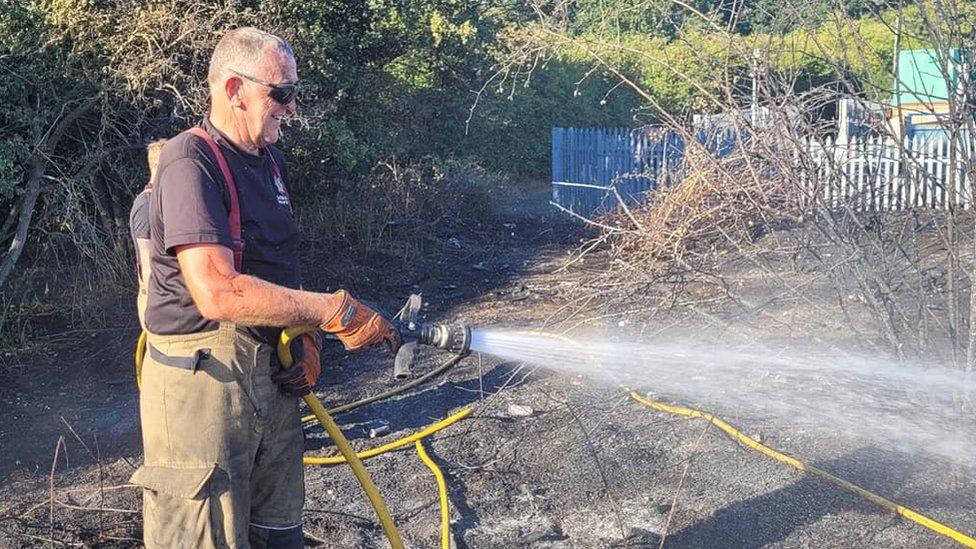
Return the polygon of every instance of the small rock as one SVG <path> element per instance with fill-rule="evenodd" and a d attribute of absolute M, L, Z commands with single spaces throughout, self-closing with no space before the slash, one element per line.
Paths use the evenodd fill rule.
<path fill-rule="evenodd" d="M 558 541 L 567 539 L 567 537 L 558 525 L 552 525 L 547 528 L 542 528 L 525 534 L 514 540 L 514 545 L 521 546 L 531 545 L 537 542 L 544 541 Z"/>
<path fill-rule="evenodd" d="M 544 530 L 538 530 L 521 536 L 514 541 L 515 545 L 522 546 L 530 545 L 547 537 L 552 533 L 548 528 Z"/>
<path fill-rule="evenodd" d="M 487 268 L 484 263 L 485 262 L 479 262 L 473 265 L 472 264 L 472 269 L 480 271 L 484 271 L 488 269 Z"/>
<path fill-rule="evenodd" d="M 548 537 L 552 534 L 552 531 L 548 529 L 544 529 L 528 533 L 516 539 L 514 544 L 521 546 L 531 545 Z"/>
<path fill-rule="evenodd" d="M 665 503 L 653 505 L 650 508 L 650 512 L 655 515 L 665 515 L 670 512 L 671 508 L 672 508 L 671 504 Z"/>
<path fill-rule="evenodd" d="M 612 544 L 611 547 L 658 547 L 661 538 L 655 533 L 641 528 L 632 527 L 628 530 L 626 538 Z"/>
<path fill-rule="evenodd" d="M 511 417 L 529 417 L 533 415 L 534 411 L 532 407 L 525 405 L 515 404 L 511 404 L 508 408 L 508 415 Z"/>

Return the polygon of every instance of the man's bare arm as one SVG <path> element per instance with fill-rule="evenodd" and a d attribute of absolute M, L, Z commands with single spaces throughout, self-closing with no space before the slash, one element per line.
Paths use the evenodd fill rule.
<path fill-rule="evenodd" d="M 303 324 L 321 325 L 331 319 L 341 306 L 341 298 L 334 294 L 318 293 L 291 289 L 276 285 L 252 276 L 238 273 L 234 268 L 232 251 L 227 247 L 215 244 L 199 244 L 177 247 L 177 256 L 181 271 L 193 299 L 202 316 L 210 320 L 232 322 L 253 326 L 289 326 Z"/>

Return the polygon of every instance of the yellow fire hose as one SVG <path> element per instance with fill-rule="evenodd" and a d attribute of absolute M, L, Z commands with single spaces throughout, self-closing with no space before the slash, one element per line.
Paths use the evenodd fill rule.
<path fill-rule="evenodd" d="M 441 533 L 441 543 L 442 549 L 450 549 L 450 543 L 449 534 L 450 530 L 449 521 L 449 514 L 446 484 L 444 477 L 440 469 L 427 453 L 421 440 L 417 440 L 415 444 L 417 452 L 423 462 L 425 463 L 435 476 L 438 488 L 439 496 Z"/>
<path fill-rule="evenodd" d="M 419 431 L 389 443 L 354 454 L 358 459 L 367 459 L 411 444 L 447 427 L 468 416 L 472 412 L 472 408 L 464 408 L 458 412 Z M 303 459 L 305 464 L 316 465 L 336 465 L 346 462 L 347 456 L 343 454 L 334 456 L 307 456 Z"/>
<path fill-rule="evenodd" d="M 331 417 L 313 393 L 303 397 L 306 403 L 313 412 L 312 416 L 320 422 L 341 452 L 338 456 L 305 456 L 302 462 L 309 465 L 335 465 L 345 462 L 349 463 L 373 504 L 391 544 L 395 549 L 403 546 L 386 507 L 360 460 L 376 456 L 405 446 L 413 442 L 421 459 L 434 474 L 438 489 L 440 508 L 442 549 L 450 549 L 450 540 L 449 513 L 446 484 L 443 474 L 424 449 L 421 440 L 426 437 L 449 426 L 466 417 L 472 412 L 472 408 L 466 408 L 413 434 L 369 450 L 359 453 L 355 453 Z M 283 329 L 277 349 L 279 359 L 285 369 L 294 364 L 289 345 L 292 339 L 317 328 L 308 325 Z M 337 409 L 351 409 L 351 405 Z M 378 400 L 381 396 L 368 401 Z M 309 419 L 305 416 L 303 422 Z"/>
<path fill-rule="evenodd" d="M 890 510 L 903 517 L 942 535 L 946 536 L 969 548 L 976 548 L 976 539 L 951 528 L 908 508 L 897 504 L 814 466 L 806 464 L 794 458 L 766 446 L 736 429 L 726 422 L 710 414 L 689 408 L 669 405 L 651 400 L 631 391 L 630 396 L 635 400 L 655 410 L 687 417 L 704 419 L 717 427 L 734 439 L 767 456 L 790 465 L 797 469 L 813 475 L 837 487 L 841 488 Z"/>
<path fill-rule="evenodd" d="M 441 543 L 442 549 L 450 549 L 450 535 L 449 510 L 446 483 L 442 472 L 436 464 L 425 451 L 422 444 L 423 439 L 447 427 L 468 416 L 472 412 L 472 408 L 464 408 L 458 412 L 417 432 L 386 444 L 355 454 L 358 458 L 365 459 L 383 454 L 406 446 L 413 442 L 421 459 L 434 474 L 438 489 L 440 509 Z M 329 457 L 307 456 L 303 460 L 305 464 L 324 465 L 337 465 L 345 462 L 347 458 L 343 455 Z"/>

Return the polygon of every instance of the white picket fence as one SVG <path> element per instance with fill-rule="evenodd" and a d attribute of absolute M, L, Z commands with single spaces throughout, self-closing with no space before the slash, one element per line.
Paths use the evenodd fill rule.
<path fill-rule="evenodd" d="M 922 134 L 899 141 L 887 136 L 866 137 L 843 142 L 808 140 L 796 156 L 802 189 L 814 207 L 849 208 L 855 211 L 895 211 L 916 208 L 947 209 L 950 205 L 963 209 L 971 209 L 973 201 L 972 177 L 974 143 L 967 132 L 959 132 L 956 141 L 956 158 L 952 158 L 950 140 L 945 134 Z"/>

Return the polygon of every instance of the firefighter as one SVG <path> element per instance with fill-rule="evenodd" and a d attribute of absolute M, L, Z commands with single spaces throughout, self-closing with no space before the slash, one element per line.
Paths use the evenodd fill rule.
<path fill-rule="evenodd" d="M 144 488 L 144 536 L 146 547 L 303 547 L 301 519 L 304 496 L 302 459 L 303 441 L 298 397 L 311 391 L 320 373 L 318 331 L 302 336 L 297 366 L 282 372 L 273 352 L 283 326 L 311 324 L 336 335 L 348 350 L 357 350 L 384 341 L 395 350 L 399 336 L 389 321 L 342 290 L 332 294 L 301 291 L 298 249 L 299 232 L 288 191 L 288 172 L 282 153 L 272 146 L 279 138 L 282 119 L 295 112 L 299 83 L 293 51 L 284 40 L 252 27 L 228 31 L 214 48 L 209 67 L 210 112 L 200 125 L 170 139 L 163 148 L 150 204 L 151 259 L 146 318 L 149 345 L 142 373 L 140 407 L 145 464 L 133 474 L 132 481 Z"/>
<path fill-rule="evenodd" d="M 150 269 L 149 257 L 150 253 L 149 226 L 149 202 L 162 148 L 166 141 L 164 138 L 150 142 L 147 146 L 147 160 L 150 176 L 149 180 L 145 187 L 134 199 L 130 214 L 130 232 L 134 244 L 138 285 L 137 312 L 140 324 L 145 330 L 145 311 L 148 295 L 147 289 Z"/>

